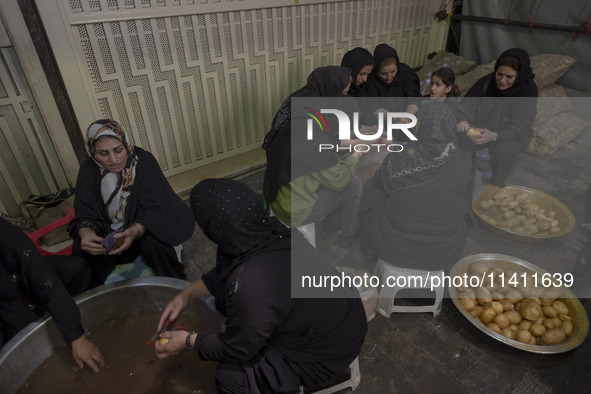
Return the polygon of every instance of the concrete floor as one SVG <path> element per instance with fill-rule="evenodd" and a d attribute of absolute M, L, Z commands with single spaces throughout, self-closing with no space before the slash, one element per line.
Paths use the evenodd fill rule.
<path fill-rule="evenodd" d="M 462 316 L 450 299 L 444 299 L 442 313 L 435 318 L 428 314 L 394 314 L 389 318 L 379 315 L 369 324 L 369 331 L 360 356 L 361 382 L 355 393 L 432 393 L 443 392 L 470 393 L 480 392 L 511 393 L 579 393 L 591 391 L 591 340 L 587 339 L 578 348 L 562 354 L 548 355 L 533 354 L 504 345 L 482 333 Z M 584 198 L 587 187 L 591 182 L 591 129 L 587 128 L 579 137 L 562 148 L 552 156 L 540 158 L 523 153 L 506 183 L 537 189 L 553 196 L 568 206 L 575 216 L 577 224 L 572 232 L 558 239 L 539 243 L 524 243 L 498 236 L 480 225 L 471 227 L 464 252 L 465 256 L 480 253 L 499 253 L 514 256 L 535 264 L 551 272 L 572 272 L 578 255 L 585 242 L 580 226 L 584 221 Z M 215 247 L 197 228 L 192 238 L 184 243 L 183 256 L 189 278 L 193 280 L 214 266 Z M 364 263 L 359 251 L 354 248 L 345 259 L 337 264 L 373 270 Z M 334 242 L 335 235 L 318 238 L 318 249 L 332 261 L 338 260 L 330 250 L 330 244 Z M 254 190 L 262 189 L 263 172 L 259 171 L 242 179 Z M 591 317 L 591 301 L 584 299 L 582 304 Z M 588 287 L 584 297 L 591 297 Z"/>

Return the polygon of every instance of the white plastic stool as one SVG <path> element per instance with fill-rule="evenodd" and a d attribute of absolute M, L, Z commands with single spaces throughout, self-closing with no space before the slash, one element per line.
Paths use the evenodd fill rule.
<path fill-rule="evenodd" d="M 308 223 L 310 224 L 302 225 L 296 227 L 297 229 L 306 239 L 314 248 L 316 248 L 315 225 L 315 223 Z M 271 216 L 275 216 L 273 212 L 271 207 L 269 207 L 269 215 Z M 290 226 L 283 222 L 277 218 L 284 225 L 289 228 Z"/>
<path fill-rule="evenodd" d="M 315 226 L 315 222 L 304 225 L 298 226 L 297 228 L 314 248 L 316 247 Z"/>
<path fill-rule="evenodd" d="M 347 388 L 351 388 L 351 390 L 355 390 L 358 386 L 360 382 L 360 377 L 359 362 L 357 357 L 351 363 L 348 368 L 348 372 L 350 376 L 347 380 L 328 387 L 323 388 L 316 391 L 306 391 L 307 394 L 326 394 L 335 393 L 342 390 Z M 300 386 L 300 394 L 305 393 L 304 388 Z"/>
<path fill-rule="evenodd" d="M 396 267 L 380 259 L 379 259 L 376 266 L 376 275 L 381 275 L 381 285 L 377 310 L 381 314 L 389 318 L 392 312 L 414 313 L 421 312 L 431 312 L 435 318 L 440 312 L 444 292 L 444 288 L 440 282 L 438 287 L 433 288 L 436 294 L 434 305 L 414 306 L 406 306 L 394 305 L 397 292 L 403 289 L 431 289 L 432 283 L 429 278 L 436 276 L 442 277 L 444 271 L 429 271 Z M 392 279 L 387 283 L 387 277 L 396 278 L 396 280 Z M 404 280 L 397 278 L 405 276 Z M 438 284 L 436 280 L 435 284 Z"/>

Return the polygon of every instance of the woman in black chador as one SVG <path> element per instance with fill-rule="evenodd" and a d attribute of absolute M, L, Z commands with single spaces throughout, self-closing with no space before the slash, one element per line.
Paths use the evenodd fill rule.
<path fill-rule="evenodd" d="M 87 264 L 82 258 L 71 256 L 42 256 L 31 239 L 17 227 L 0 218 L 0 292 L 0 348 L 26 326 L 43 317 L 48 311 L 66 341 L 71 344 L 73 358 L 80 369 L 86 365 L 94 371 L 99 373 L 99 368 L 104 366 L 104 358 L 99 348 L 86 338 L 82 325 L 80 312 L 73 297 L 82 293 L 86 289 L 90 274 Z"/>
<path fill-rule="evenodd" d="M 146 264 L 154 270 L 155 275 L 185 279 L 184 267 L 179 261 L 174 247 L 190 237 L 194 229 L 194 221 L 189 208 L 173 191 L 153 155 L 139 147 L 131 145 L 122 127 L 115 121 L 104 119 L 93 123 L 88 127 L 87 150 L 91 157 L 81 164 L 76 185 L 75 216 L 68 229 L 74 241 L 73 254 L 83 257 L 90 262 L 92 273 L 90 287 L 101 285 L 117 264 L 129 263 L 141 254 Z M 120 241 L 119 245 L 104 238 L 114 232 L 114 239 Z"/>
<path fill-rule="evenodd" d="M 161 359 L 176 354 L 188 347 L 202 359 L 218 362 L 216 377 L 217 393 L 298 393 L 300 386 L 316 386 L 330 383 L 341 374 L 360 352 L 367 329 L 365 313 L 358 293 L 353 288 L 303 288 L 300 275 L 338 275 L 337 271 L 325 263 L 321 255 L 296 231 L 291 231 L 264 210 L 262 200 L 246 185 L 230 179 L 207 179 L 196 185 L 191 193 L 191 206 L 199 225 L 207 237 L 217 244 L 216 267 L 170 301 L 159 320 L 158 332 L 164 327 L 166 321 L 174 321 L 185 308 L 190 307 L 191 299 L 211 295 L 215 297 L 216 309 L 227 318 L 225 330 L 221 333 L 205 332 L 167 331 L 160 335 L 171 339 L 165 344 L 156 343 L 156 353 Z M 300 287 L 302 297 L 292 296 L 292 286 Z"/>
<path fill-rule="evenodd" d="M 537 113 L 537 100 L 538 92 L 530 64 L 530 57 L 524 49 L 514 48 L 503 52 L 496 62 L 494 72 L 479 79 L 468 92 L 461 102 L 457 130 L 459 132 L 460 146 L 474 152 L 479 149 L 489 148 L 492 168 L 491 184 L 501 187 L 505 187 L 505 181 L 516 161 L 518 155 L 528 146 L 533 132 L 532 125 Z M 475 128 L 481 133 L 468 138 L 465 133 L 471 127 Z"/>
<path fill-rule="evenodd" d="M 366 82 L 374 67 L 375 63 L 371 54 L 366 48 L 356 47 L 346 53 L 341 62 L 341 67 L 346 67 L 352 70 L 351 75 L 352 81 L 351 86 L 347 94 L 351 96 L 355 96 L 362 95 L 361 91 L 364 89 Z"/>
<path fill-rule="evenodd" d="M 458 149 L 455 127 L 456 123 L 453 108 L 443 102 L 428 100 L 417 113 L 419 124 L 416 134 L 418 141 L 400 143 L 405 146 L 402 152 L 388 154 L 373 178 L 369 179 L 365 186 L 360 207 L 361 237 L 362 250 L 369 261 L 375 262 L 379 258 L 395 266 L 428 270 L 447 270 L 461 257 L 467 237 L 467 231 L 471 213 L 473 169 L 469 152 Z"/>

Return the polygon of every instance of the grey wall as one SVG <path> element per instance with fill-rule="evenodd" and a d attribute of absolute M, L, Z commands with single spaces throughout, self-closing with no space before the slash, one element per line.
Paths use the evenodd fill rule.
<path fill-rule="evenodd" d="M 477 22 L 462 21 L 462 29 L 460 45 L 460 54 L 467 59 L 476 61 L 477 64 L 489 62 L 494 59 L 503 51 L 512 47 L 522 47 L 532 55 L 547 53 L 568 55 L 576 59 L 576 63 L 558 82 L 567 88 L 573 96 L 591 96 L 591 36 L 579 33 L 576 41 L 572 41 L 573 33 L 525 27 L 492 24 Z M 591 1 L 571 0 L 555 0 L 551 1 L 533 0 L 520 1 L 502 0 L 485 1 L 481 0 L 463 0 L 463 15 L 505 19 L 511 7 L 515 9 L 509 20 L 529 22 L 532 5 L 534 15 L 540 2 L 541 4 L 534 23 L 574 26 L 579 26 L 587 21 L 591 13 Z"/>

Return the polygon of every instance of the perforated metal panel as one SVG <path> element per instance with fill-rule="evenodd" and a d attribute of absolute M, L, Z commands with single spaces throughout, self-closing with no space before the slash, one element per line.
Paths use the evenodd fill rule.
<path fill-rule="evenodd" d="M 0 211 L 14 217 L 19 217 L 19 203 L 28 198 L 30 194 L 47 194 L 68 186 L 65 175 L 49 137 L 38 113 L 15 53 L 12 47 L 5 47 L 0 49 Z"/>
<path fill-rule="evenodd" d="M 128 130 L 134 143 L 151 151 L 157 158 L 166 174 L 170 175 L 259 147 L 278 107 L 286 96 L 303 85 L 308 74 L 316 67 L 339 63 L 344 53 L 357 45 L 372 50 L 378 43 L 385 42 L 397 48 L 402 61 L 412 66 L 422 65 L 428 53 L 442 49 L 446 38 L 446 25 L 435 21 L 434 15 L 441 5 L 441 0 L 330 1 L 326 2 L 302 1 L 296 6 L 293 1 L 231 0 L 36 0 L 56 2 L 69 24 L 68 31 L 77 58 L 84 62 L 87 84 L 67 89 L 85 89 L 100 116 L 115 118 Z M 64 23 L 44 19 L 45 28 L 52 29 L 52 23 Z M 60 64 L 63 71 L 72 65 Z"/>

